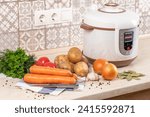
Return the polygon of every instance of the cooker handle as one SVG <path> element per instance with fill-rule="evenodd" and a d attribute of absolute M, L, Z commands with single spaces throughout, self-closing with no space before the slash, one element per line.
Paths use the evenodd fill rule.
<path fill-rule="evenodd" d="M 92 26 L 90 26 L 84 23 L 83 22 L 80 26 L 80 28 L 84 29 L 85 30 L 94 30 L 94 27 Z"/>

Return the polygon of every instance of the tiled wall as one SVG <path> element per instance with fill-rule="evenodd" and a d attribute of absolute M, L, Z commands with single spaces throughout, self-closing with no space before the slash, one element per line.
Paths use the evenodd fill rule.
<path fill-rule="evenodd" d="M 66 47 L 72 45 L 77 45 L 82 44 L 82 32 L 80 28 L 79 27 L 80 21 L 81 23 L 82 16 L 86 10 L 86 9 L 92 5 L 96 5 L 101 6 L 102 4 L 107 2 L 109 0 L 0 0 L 0 50 L 3 50 L 7 48 L 10 49 L 16 49 L 17 47 L 21 47 L 27 50 L 28 51 L 36 51 L 49 49 L 53 48 L 57 48 Z M 53 25 L 43 26 L 38 27 L 34 26 L 34 11 L 39 10 L 43 10 L 52 9 L 54 8 L 72 8 L 73 18 L 73 22 L 71 22 L 60 24 Z M 140 34 L 145 34 L 150 33 L 150 0 L 115 0 L 122 6 L 126 8 L 139 13 L 141 17 L 140 32 Z"/>

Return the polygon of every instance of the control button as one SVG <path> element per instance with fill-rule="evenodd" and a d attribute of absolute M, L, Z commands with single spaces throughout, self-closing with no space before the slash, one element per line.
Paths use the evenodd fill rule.
<path fill-rule="evenodd" d="M 128 51 L 132 48 L 128 46 L 127 49 Z"/>

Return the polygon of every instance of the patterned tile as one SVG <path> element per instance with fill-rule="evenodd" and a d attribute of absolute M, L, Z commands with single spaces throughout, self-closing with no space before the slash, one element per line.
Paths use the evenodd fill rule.
<path fill-rule="evenodd" d="M 72 7 L 75 8 L 79 8 L 80 6 L 80 0 L 72 0 Z"/>
<path fill-rule="evenodd" d="M 30 30 L 32 27 L 32 21 L 31 17 L 27 17 L 23 16 L 24 17 L 20 17 L 19 20 L 19 30 Z"/>
<path fill-rule="evenodd" d="M 25 1 L 23 2 L 19 2 L 19 30 L 21 31 L 28 30 L 32 29 L 32 16 L 31 13 L 32 15 L 31 10 L 32 12 L 31 8 L 32 10 L 31 6 L 31 2 L 29 1 Z"/>
<path fill-rule="evenodd" d="M 145 16 L 150 15 L 150 1 L 148 0 L 139 0 L 139 12 L 141 16 Z"/>
<path fill-rule="evenodd" d="M 0 51 L 2 51 L 6 49 L 10 49 L 15 50 L 18 46 L 18 41 L 19 43 L 18 38 L 18 33 L 2 33 L 4 34 L 0 34 Z"/>
<path fill-rule="evenodd" d="M 110 0 L 0 0 L 0 45 L 4 45 L 0 46 L 0 50 L 2 50 L 6 48 L 10 48 L 15 49 L 18 45 L 20 42 L 20 46 L 28 51 L 37 51 L 46 49 L 55 48 L 65 47 L 71 45 L 78 45 L 83 43 L 82 37 L 83 35 L 83 31 L 79 27 L 84 14 L 89 7 L 93 5 L 98 6 L 96 7 L 101 7 Z M 34 24 L 34 11 L 48 9 L 52 9 L 55 8 L 72 8 L 73 18 L 73 22 L 71 23 L 64 23 L 45 26 L 41 26 L 35 27 Z M 122 7 L 129 10 L 138 12 L 140 14 L 141 18 L 140 17 L 141 22 L 140 27 L 140 34 L 146 34 L 150 33 L 150 0 L 112 0 L 117 2 Z M 18 34 L 18 27 L 19 29 L 19 37 Z M 47 29 L 44 28 L 46 27 Z"/>
<path fill-rule="evenodd" d="M 58 24 L 53 27 L 46 30 L 46 47 L 47 49 L 54 48 L 66 47 L 69 46 L 70 36 L 70 27 L 71 26 Z"/>
<path fill-rule="evenodd" d="M 71 35 L 70 40 L 71 38 L 70 43 L 71 47 L 73 45 L 81 45 L 83 43 L 83 39 L 82 34 L 83 30 L 81 29 L 79 24 L 77 25 L 71 25 Z"/>
<path fill-rule="evenodd" d="M 19 2 L 19 30 L 22 31 L 34 29 L 40 29 L 45 27 L 43 26 L 34 26 L 34 11 L 43 10 L 45 9 L 44 2 L 44 0 L 37 0 L 35 1 L 29 1 Z"/>
<path fill-rule="evenodd" d="M 73 18 L 72 17 L 73 21 L 73 24 L 77 24 L 81 23 L 81 22 L 83 18 L 84 13 L 86 12 L 88 8 L 92 5 L 92 1 L 90 0 L 75 0 L 77 1 L 73 0 L 72 2 L 73 6 L 73 11 L 72 9 L 73 16 L 72 14 Z"/>
<path fill-rule="evenodd" d="M 18 15 L 17 7 L 18 7 L 16 2 L 13 2 L 9 3 L 0 3 L 0 33 L 11 32 L 17 32 L 18 28 L 18 18 L 17 13 Z"/>
<path fill-rule="evenodd" d="M 19 2 L 19 13 L 20 17 L 22 15 L 31 15 L 31 2 L 29 1 L 25 1 L 23 2 Z"/>
<path fill-rule="evenodd" d="M 88 7 L 92 5 L 92 0 L 72 0 L 72 7 L 74 8 L 78 8 L 82 6 Z"/>
<path fill-rule="evenodd" d="M 78 24 L 82 21 L 82 16 L 80 12 L 79 13 L 79 9 L 76 9 L 72 11 L 73 15 L 72 14 L 73 19 L 72 17 L 73 23 Z"/>
<path fill-rule="evenodd" d="M 136 11 L 136 4 L 137 0 L 126 0 L 125 3 L 125 8 L 128 10 L 132 11 Z"/>
<path fill-rule="evenodd" d="M 17 1 L 19 0 L 0 0 L 0 2 L 12 2 Z"/>
<path fill-rule="evenodd" d="M 37 1 L 32 1 L 32 29 L 40 29 L 45 27 L 43 26 L 34 26 L 34 11 L 45 10 L 45 1 L 43 0 L 35 0 Z"/>
<path fill-rule="evenodd" d="M 35 0 L 37 1 L 33 1 L 32 4 L 32 10 L 35 11 L 44 10 L 45 8 L 45 4 L 44 0 Z"/>
<path fill-rule="evenodd" d="M 140 24 L 140 34 L 146 34 L 150 33 L 150 16 L 142 16 L 140 19 L 141 23 Z"/>
<path fill-rule="evenodd" d="M 71 0 L 45 0 L 46 4 L 46 9 L 60 8 L 70 8 L 71 6 Z"/>
<path fill-rule="evenodd" d="M 37 51 L 45 49 L 45 30 L 43 29 L 41 30 L 34 30 L 22 32 L 20 32 L 20 47 L 21 47 L 26 50 L 29 51 Z"/>
<path fill-rule="evenodd" d="M 93 0 L 93 4 L 96 4 L 98 7 L 99 8 L 103 6 L 104 4 L 108 3 L 109 0 Z"/>

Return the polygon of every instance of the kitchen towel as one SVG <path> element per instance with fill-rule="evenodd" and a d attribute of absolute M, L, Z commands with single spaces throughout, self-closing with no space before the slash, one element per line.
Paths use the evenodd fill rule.
<path fill-rule="evenodd" d="M 84 89 L 85 83 L 85 77 L 81 78 L 77 81 L 78 88 L 77 89 L 65 88 L 49 88 L 38 86 L 34 86 L 26 83 L 22 80 L 17 83 L 16 86 L 17 87 L 21 88 L 22 89 L 29 90 L 39 93 L 44 94 L 48 94 L 56 96 L 62 93 L 62 92 L 68 90 L 66 91 L 71 91 L 75 90 L 78 91 L 82 91 Z"/>

